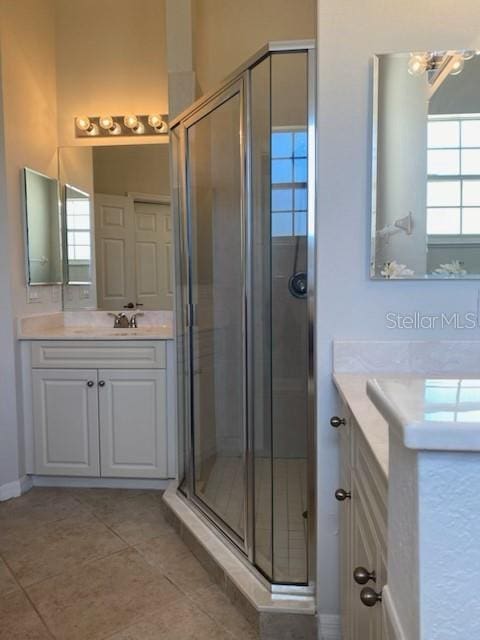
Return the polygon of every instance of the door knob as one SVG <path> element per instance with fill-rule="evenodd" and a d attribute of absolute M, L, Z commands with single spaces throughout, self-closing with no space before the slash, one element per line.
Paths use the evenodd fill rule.
<path fill-rule="evenodd" d="M 87 386 L 89 387 L 93 387 L 94 385 L 94 381 L 90 380 L 87 382 Z"/>
<path fill-rule="evenodd" d="M 376 581 L 376 575 L 375 571 L 370 572 L 365 568 L 360 566 L 355 568 L 353 573 L 353 577 L 356 583 L 362 585 L 366 584 L 369 580 Z"/>
<path fill-rule="evenodd" d="M 349 500 L 351 497 L 351 493 L 340 488 L 335 491 L 335 498 L 339 501 L 343 501 L 348 498 Z"/>
<path fill-rule="evenodd" d="M 100 380 L 98 384 L 100 388 L 101 387 L 104 387 L 106 383 L 105 382 L 104 380 Z"/>
<path fill-rule="evenodd" d="M 382 597 L 381 593 L 375 592 L 372 588 L 368 587 L 364 587 L 360 593 L 360 597 L 361 601 L 365 606 L 369 607 L 373 607 L 378 602 L 382 602 Z"/>
<path fill-rule="evenodd" d="M 330 420 L 330 424 L 332 427 L 337 428 L 341 426 L 346 424 L 346 420 L 345 418 L 341 418 L 337 416 L 333 416 Z"/>

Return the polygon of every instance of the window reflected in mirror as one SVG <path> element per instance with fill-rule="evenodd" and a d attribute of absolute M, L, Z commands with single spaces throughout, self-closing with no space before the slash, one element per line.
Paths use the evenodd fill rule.
<path fill-rule="evenodd" d="M 65 217 L 66 239 L 66 252 L 67 284 L 91 284 L 91 268 L 92 235 L 91 230 L 91 199 L 89 194 L 69 185 L 65 185 Z"/>
<path fill-rule="evenodd" d="M 375 58 L 375 77 L 373 145 L 372 244 L 371 277 L 385 279 L 464 278 L 480 278 L 480 51 L 454 50 L 380 55 Z"/>

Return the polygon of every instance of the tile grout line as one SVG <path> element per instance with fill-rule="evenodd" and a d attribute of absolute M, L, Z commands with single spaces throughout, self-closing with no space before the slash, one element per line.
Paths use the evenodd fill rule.
<path fill-rule="evenodd" d="M 2 559 L 12 575 L 20 590 L 23 594 L 34 611 L 37 615 L 47 632 L 53 640 L 57 640 L 57 639 L 53 632 L 47 624 L 45 620 L 40 612 L 37 608 L 24 587 L 20 583 L 16 577 L 16 576 L 9 564 L 2 555 Z"/>

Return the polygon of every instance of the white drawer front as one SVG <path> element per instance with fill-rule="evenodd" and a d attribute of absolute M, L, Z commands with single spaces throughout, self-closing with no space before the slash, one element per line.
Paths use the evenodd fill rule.
<path fill-rule="evenodd" d="M 85 368 L 120 369 L 124 368 L 133 369 L 166 369 L 166 356 L 165 341 L 121 341 L 117 342 L 109 341 L 39 341 L 32 343 L 32 368 L 59 368 L 80 369 Z"/>

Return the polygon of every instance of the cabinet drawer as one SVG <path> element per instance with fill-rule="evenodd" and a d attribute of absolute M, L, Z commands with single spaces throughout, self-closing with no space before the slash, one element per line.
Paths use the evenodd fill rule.
<path fill-rule="evenodd" d="M 47 368 L 92 369 L 96 368 L 109 369 L 166 369 L 166 354 L 165 341 L 121 341 L 117 342 L 109 341 L 41 341 L 32 343 L 32 368 Z"/>

